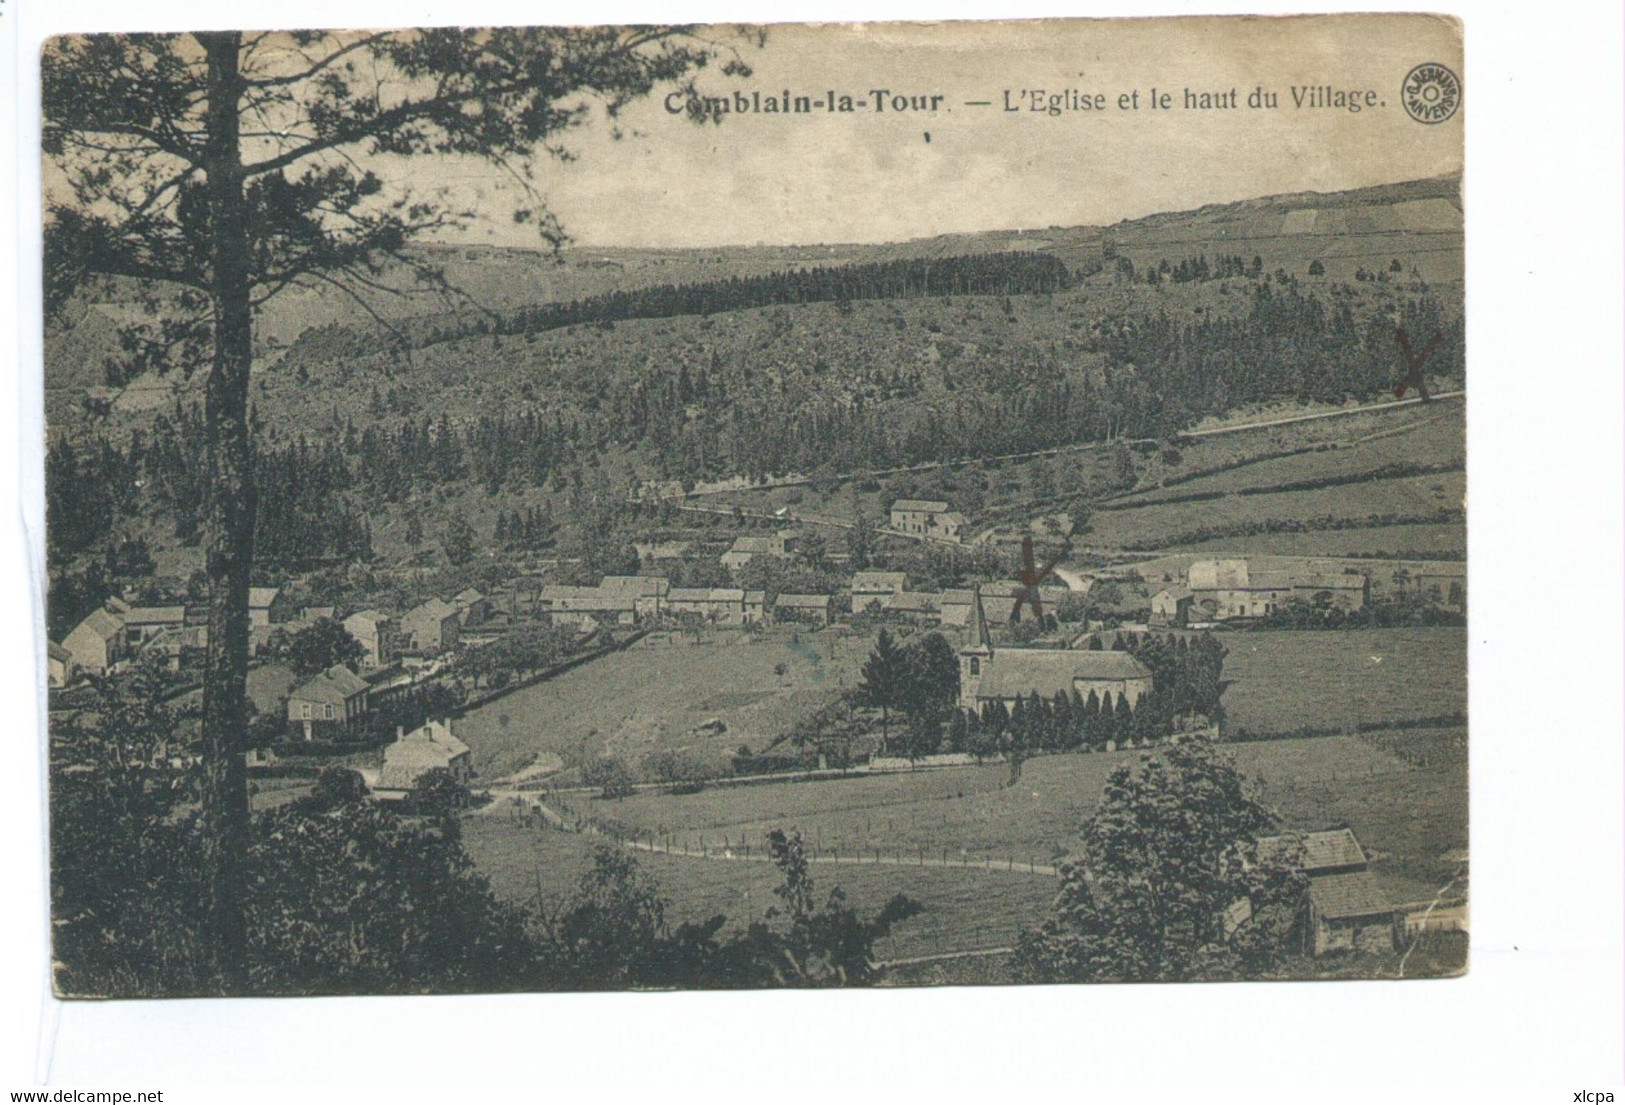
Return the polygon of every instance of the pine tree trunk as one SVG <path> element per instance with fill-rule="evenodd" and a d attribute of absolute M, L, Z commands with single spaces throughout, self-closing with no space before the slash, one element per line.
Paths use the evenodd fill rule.
<path fill-rule="evenodd" d="M 239 69 L 239 33 L 200 34 L 208 56 L 207 189 L 212 241 L 211 271 L 214 318 L 214 356 L 205 391 L 207 487 L 207 572 L 210 590 L 207 646 L 203 682 L 203 846 L 207 895 L 203 936 L 206 959 L 222 991 L 239 992 L 246 984 L 245 905 L 248 819 L 244 737 L 249 628 L 248 596 L 255 510 L 247 406 L 252 339 L 247 215 L 241 169 L 239 106 L 242 87 Z"/>

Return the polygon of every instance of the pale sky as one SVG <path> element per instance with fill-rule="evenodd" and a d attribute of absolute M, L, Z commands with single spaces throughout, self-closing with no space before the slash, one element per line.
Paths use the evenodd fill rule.
<path fill-rule="evenodd" d="M 853 114 L 732 114 L 721 126 L 697 125 L 667 112 L 662 94 L 634 105 L 622 118 L 637 133 L 614 141 L 600 121 L 568 139 L 580 161 L 540 163 L 541 191 L 578 244 L 664 246 L 884 241 L 954 232 L 1093 224 L 1283 192 L 1333 190 L 1455 173 L 1462 168 L 1462 111 L 1438 125 L 1419 124 L 1401 107 L 1401 85 L 1414 66 L 1435 61 L 1462 75 L 1459 26 L 1430 16 L 1375 15 L 1295 18 L 1034 21 L 997 24 L 778 25 L 764 48 L 740 47 L 754 74 L 740 79 L 709 70 L 700 81 L 705 92 L 824 97 L 828 90 L 869 100 L 870 108 Z M 504 217 L 515 204 L 508 187 L 481 165 L 458 165 L 431 177 L 414 165 L 420 183 L 450 183 L 456 195 L 490 204 L 494 216 L 464 240 L 533 245 L 533 236 Z M 1008 112 L 1006 102 L 1025 108 L 1027 89 L 1106 96 L 1106 111 Z M 1375 104 L 1358 111 L 1293 105 L 1292 87 L 1374 93 Z M 875 113 L 870 92 L 943 96 L 939 110 Z M 1236 108 L 1185 109 L 1186 92 L 1236 95 Z M 1274 110 L 1248 108 L 1248 94 L 1261 87 L 1279 97 Z M 1168 111 L 1149 106 L 1153 87 L 1172 96 Z M 1119 96 L 1138 91 L 1138 109 L 1119 110 Z"/>

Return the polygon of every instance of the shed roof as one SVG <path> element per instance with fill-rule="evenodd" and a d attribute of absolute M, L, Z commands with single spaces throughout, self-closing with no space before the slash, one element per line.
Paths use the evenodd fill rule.
<path fill-rule="evenodd" d="M 186 611 L 184 604 L 170 606 L 151 606 L 131 607 L 123 617 L 126 625 L 140 624 L 149 625 L 160 624 L 167 625 L 184 623 Z"/>
<path fill-rule="evenodd" d="M 669 602 L 717 602 L 742 603 L 745 599 L 745 593 L 742 589 L 732 588 L 671 588 L 666 596 Z"/>
<path fill-rule="evenodd" d="M 902 499 L 894 502 L 891 507 L 892 512 L 901 511 L 937 513 L 947 512 L 949 505 L 947 501 Z"/>
<path fill-rule="evenodd" d="M 426 620 L 443 621 L 448 618 L 455 617 L 457 613 L 456 608 L 435 596 L 404 614 L 402 620 Z"/>
<path fill-rule="evenodd" d="M 1323 870 L 1366 866 L 1367 858 L 1351 829 L 1346 828 L 1259 838 L 1257 842 L 1257 853 L 1260 860 L 1269 860 L 1290 848 L 1293 837 L 1301 838 L 1303 849 L 1302 870 L 1312 874 Z"/>
<path fill-rule="evenodd" d="M 827 594 L 790 594 L 780 593 L 775 600 L 775 606 L 780 607 L 808 609 L 827 609 L 832 601 L 832 596 Z"/>
<path fill-rule="evenodd" d="M 906 573 L 881 571 L 859 571 L 853 576 L 851 587 L 852 592 L 872 593 L 895 592 L 902 591 L 906 585 Z"/>
<path fill-rule="evenodd" d="M 664 576 L 645 576 L 641 575 L 619 576 L 608 575 L 603 577 L 598 590 L 607 597 L 612 597 L 618 600 L 665 596 L 670 590 L 670 580 Z"/>
<path fill-rule="evenodd" d="M 1328 919 L 1344 919 L 1390 915 L 1393 909 L 1370 872 L 1361 871 L 1346 874 L 1328 875 L 1311 878 L 1309 892 L 1312 907 L 1322 917 Z"/>
<path fill-rule="evenodd" d="M 267 608 L 272 605 L 280 593 L 280 588 L 272 587 L 251 587 L 249 593 L 249 604 L 251 608 Z"/>

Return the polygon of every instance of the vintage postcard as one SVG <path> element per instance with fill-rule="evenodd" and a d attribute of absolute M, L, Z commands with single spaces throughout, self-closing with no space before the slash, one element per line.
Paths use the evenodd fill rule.
<path fill-rule="evenodd" d="M 1467 969 L 1468 917 L 1462 26 L 1443 16 L 1385 15 L 961 23 L 270 31 L 56 37 L 42 62 L 51 898 L 55 988 L 66 998 L 1438 977 Z"/>

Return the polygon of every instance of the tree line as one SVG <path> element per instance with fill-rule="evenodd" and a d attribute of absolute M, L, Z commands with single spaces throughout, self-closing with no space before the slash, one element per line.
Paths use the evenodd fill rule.
<path fill-rule="evenodd" d="M 1063 291 L 1072 285 L 1070 272 L 1060 259 L 1045 253 L 1008 251 L 792 269 L 775 273 L 615 291 L 572 301 L 535 304 L 506 312 L 488 311 L 428 315 L 391 324 L 389 329 L 334 323 L 305 332 L 288 351 L 285 366 L 374 353 L 381 344 L 414 349 L 485 335 L 507 336 L 533 334 L 580 325 L 613 326 L 616 322 L 716 313 L 782 305 L 941 296 L 1023 295 Z"/>

